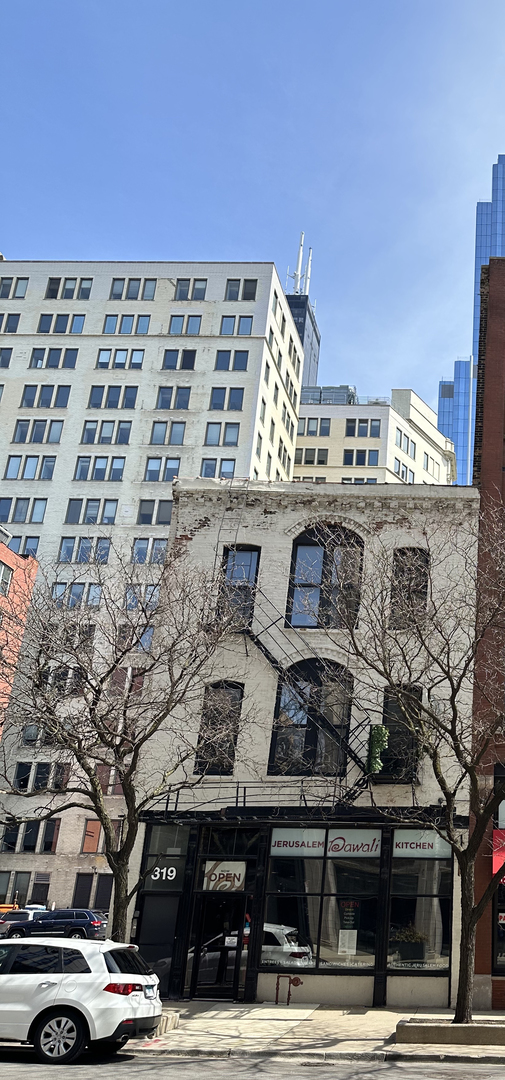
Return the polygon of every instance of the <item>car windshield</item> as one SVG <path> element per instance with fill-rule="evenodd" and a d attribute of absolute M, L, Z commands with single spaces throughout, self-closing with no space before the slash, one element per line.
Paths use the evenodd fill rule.
<path fill-rule="evenodd" d="M 135 974 L 148 975 L 152 974 L 152 970 L 146 963 L 136 950 L 128 948 L 111 950 L 104 953 L 105 962 L 109 972 L 119 972 L 125 974 Z"/>

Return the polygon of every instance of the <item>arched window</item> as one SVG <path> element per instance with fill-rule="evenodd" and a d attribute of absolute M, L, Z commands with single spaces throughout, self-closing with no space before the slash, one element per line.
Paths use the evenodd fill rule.
<path fill-rule="evenodd" d="M 339 526 L 321 524 L 300 535 L 294 543 L 287 620 L 290 625 L 298 627 L 330 627 L 334 628 L 354 626 L 358 617 L 363 548 L 363 543 L 358 535 Z"/>
<path fill-rule="evenodd" d="M 314 659 L 303 661 L 289 668 L 279 683 L 268 770 L 270 774 L 345 776 L 347 761 L 346 744 L 350 722 L 353 686 L 352 674 L 335 662 Z"/>
<path fill-rule="evenodd" d="M 203 709 L 196 754 L 194 773 L 210 775 L 233 775 L 235 751 L 238 733 L 243 693 L 243 684 L 221 681 L 205 687 Z"/>

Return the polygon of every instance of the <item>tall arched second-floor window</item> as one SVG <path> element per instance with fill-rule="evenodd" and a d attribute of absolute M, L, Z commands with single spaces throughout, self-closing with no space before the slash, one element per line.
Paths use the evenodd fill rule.
<path fill-rule="evenodd" d="M 279 683 L 268 770 L 270 774 L 340 776 L 345 775 L 347 764 L 346 745 L 350 723 L 353 687 L 353 678 L 349 671 L 335 662 L 311 658 L 294 665 L 281 677 Z"/>
<path fill-rule="evenodd" d="M 287 619 L 290 626 L 307 628 L 316 627 L 338 628 L 355 625 L 358 616 L 363 553 L 363 542 L 358 535 L 339 526 L 320 524 L 300 535 L 294 542 Z"/>

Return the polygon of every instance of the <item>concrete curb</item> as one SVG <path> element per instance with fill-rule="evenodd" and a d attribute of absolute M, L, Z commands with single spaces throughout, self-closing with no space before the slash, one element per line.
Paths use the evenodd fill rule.
<path fill-rule="evenodd" d="M 456 1064 L 471 1063 L 505 1065 L 505 1051 L 499 1055 L 484 1054 L 478 1053 L 478 1057 L 463 1053 L 448 1053 L 444 1051 L 425 1051 L 416 1053 L 393 1050 L 381 1051 L 358 1051 L 354 1052 L 295 1050 L 283 1050 L 281 1055 L 275 1049 L 254 1051 L 237 1048 L 219 1049 L 179 1048 L 159 1048 L 145 1049 L 135 1048 L 127 1044 L 123 1051 L 140 1058 L 167 1056 L 181 1058 L 199 1057 L 204 1058 L 240 1058 L 263 1059 L 268 1058 L 273 1061 L 283 1061 L 287 1058 L 299 1061 L 344 1062 L 361 1061 L 421 1063 L 434 1062 L 451 1062 Z"/>

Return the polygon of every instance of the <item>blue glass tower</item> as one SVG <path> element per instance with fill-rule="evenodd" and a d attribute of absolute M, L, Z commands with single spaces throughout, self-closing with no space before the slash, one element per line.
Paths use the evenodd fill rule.
<path fill-rule="evenodd" d="M 454 380 L 442 380 L 439 385 L 438 426 L 443 433 L 454 441 L 457 464 L 458 484 L 472 483 L 473 452 L 480 312 L 480 276 L 481 266 L 488 263 L 491 256 L 505 256 L 505 155 L 499 155 L 497 163 L 493 165 L 492 186 L 492 201 L 477 203 L 474 285 L 473 334 L 472 341 L 473 371 L 470 360 L 455 361 Z M 470 413 L 471 417 L 470 442 L 470 455 L 468 454 Z"/>

